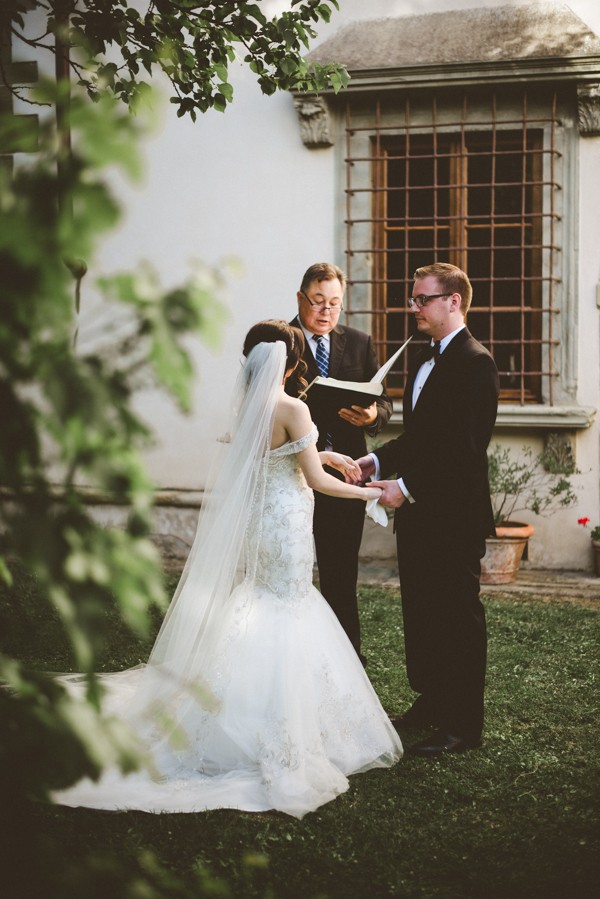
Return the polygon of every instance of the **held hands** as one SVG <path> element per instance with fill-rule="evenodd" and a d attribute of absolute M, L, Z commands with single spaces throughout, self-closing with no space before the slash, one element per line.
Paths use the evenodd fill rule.
<path fill-rule="evenodd" d="M 374 424 L 377 418 L 377 406 L 375 401 L 369 407 L 365 408 L 358 406 L 351 406 L 350 409 L 343 408 L 338 411 L 338 415 L 347 422 L 357 427 L 366 427 Z"/>
<path fill-rule="evenodd" d="M 368 501 L 380 498 L 382 494 L 382 490 L 371 486 L 363 487 L 364 500 Z"/>
<path fill-rule="evenodd" d="M 346 483 L 359 483 L 361 479 L 361 471 L 358 465 L 349 456 L 331 451 L 323 451 L 318 454 L 322 464 L 336 469 L 341 472 L 344 476 Z"/>
<path fill-rule="evenodd" d="M 373 458 L 369 455 L 358 458 L 355 463 L 360 469 L 361 474 L 360 477 L 360 482 L 363 486 L 375 472 L 375 463 Z"/>
<path fill-rule="evenodd" d="M 388 480 L 384 481 L 372 481 L 370 486 L 381 488 L 382 493 L 378 503 L 388 508 L 397 509 L 401 507 L 406 500 L 406 497 L 399 486 L 397 480 Z"/>

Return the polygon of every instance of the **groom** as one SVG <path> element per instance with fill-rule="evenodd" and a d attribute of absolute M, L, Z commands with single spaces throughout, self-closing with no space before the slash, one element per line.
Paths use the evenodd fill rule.
<path fill-rule="evenodd" d="M 469 332 L 464 324 L 473 293 L 468 276 L 453 264 L 437 263 L 417 269 L 409 303 L 418 331 L 430 338 L 430 343 L 409 368 L 403 401 L 404 433 L 358 461 L 366 478 L 372 474 L 383 491 L 380 503 L 395 510 L 395 526 L 404 623 L 407 671 L 410 685 L 419 695 L 410 709 L 392 721 L 399 730 L 433 725 L 435 732 L 409 749 L 414 755 L 430 758 L 481 746 L 486 655 L 486 628 L 484 610 L 480 600 L 480 560 L 485 551 L 485 536 L 495 533 L 487 474 L 487 449 L 496 417 L 498 397 L 498 371 L 490 354 Z M 376 480 L 396 473 L 394 480 Z"/>
<path fill-rule="evenodd" d="M 315 263 L 305 272 L 297 296 L 299 315 L 290 323 L 302 329 L 306 343 L 303 358 L 308 368 L 306 379 L 310 382 L 321 373 L 343 380 L 369 381 L 379 368 L 370 336 L 361 331 L 338 324 L 342 310 L 346 280 L 344 272 L 336 266 L 328 263 Z M 365 503 L 360 500 L 343 500 L 316 492 L 313 525 L 320 590 L 335 613 L 362 662 L 367 664 L 360 647 L 360 628 L 357 597 L 358 560 L 365 516 Z M 333 414 L 328 407 L 320 406 L 318 397 L 308 391 L 307 404 L 319 432 L 318 450 L 329 449 L 355 457 L 366 452 L 365 433 L 374 437 L 387 422 L 392 412 L 391 402 L 385 393 L 366 409 L 359 407 L 343 408 Z M 290 378 L 286 385 L 286 391 L 297 397 L 300 387 Z"/>

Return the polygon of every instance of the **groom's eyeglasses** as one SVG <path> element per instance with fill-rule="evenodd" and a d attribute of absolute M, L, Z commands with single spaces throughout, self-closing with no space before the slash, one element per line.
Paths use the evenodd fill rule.
<path fill-rule="evenodd" d="M 301 290 L 300 292 L 304 298 L 309 304 L 312 307 L 320 311 L 329 311 L 332 315 L 337 314 L 343 309 L 343 304 L 338 302 L 318 301 L 314 301 L 309 298 L 304 291 Z"/>
<path fill-rule="evenodd" d="M 422 308 L 435 298 L 439 298 L 451 296 L 453 294 L 443 293 L 428 295 L 421 294 L 414 297 L 408 297 L 408 308 Z"/>

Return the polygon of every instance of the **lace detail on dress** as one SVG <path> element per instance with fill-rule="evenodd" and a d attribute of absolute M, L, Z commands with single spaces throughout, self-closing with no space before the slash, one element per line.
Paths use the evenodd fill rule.
<path fill-rule="evenodd" d="M 255 581 L 269 589 L 275 598 L 288 604 L 300 604 L 307 595 L 312 586 L 312 572 L 314 557 L 312 531 L 314 500 L 312 491 L 307 484 L 296 456 L 318 439 L 318 431 L 314 426 L 309 433 L 270 452 L 267 459 L 265 493 L 261 521 L 251 518 L 247 536 L 248 559 L 256 558 Z"/>

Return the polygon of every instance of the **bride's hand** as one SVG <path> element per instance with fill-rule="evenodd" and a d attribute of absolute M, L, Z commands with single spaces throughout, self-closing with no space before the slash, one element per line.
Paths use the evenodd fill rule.
<path fill-rule="evenodd" d="M 362 476 L 360 468 L 354 460 L 349 456 L 331 451 L 323 451 L 319 453 L 322 464 L 336 469 L 342 473 L 347 483 L 358 483 Z"/>
<path fill-rule="evenodd" d="M 369 487 L 364 487 L 363 492 L 367 501 L 380 498 L 383 492 L 381 488 Z"/>

